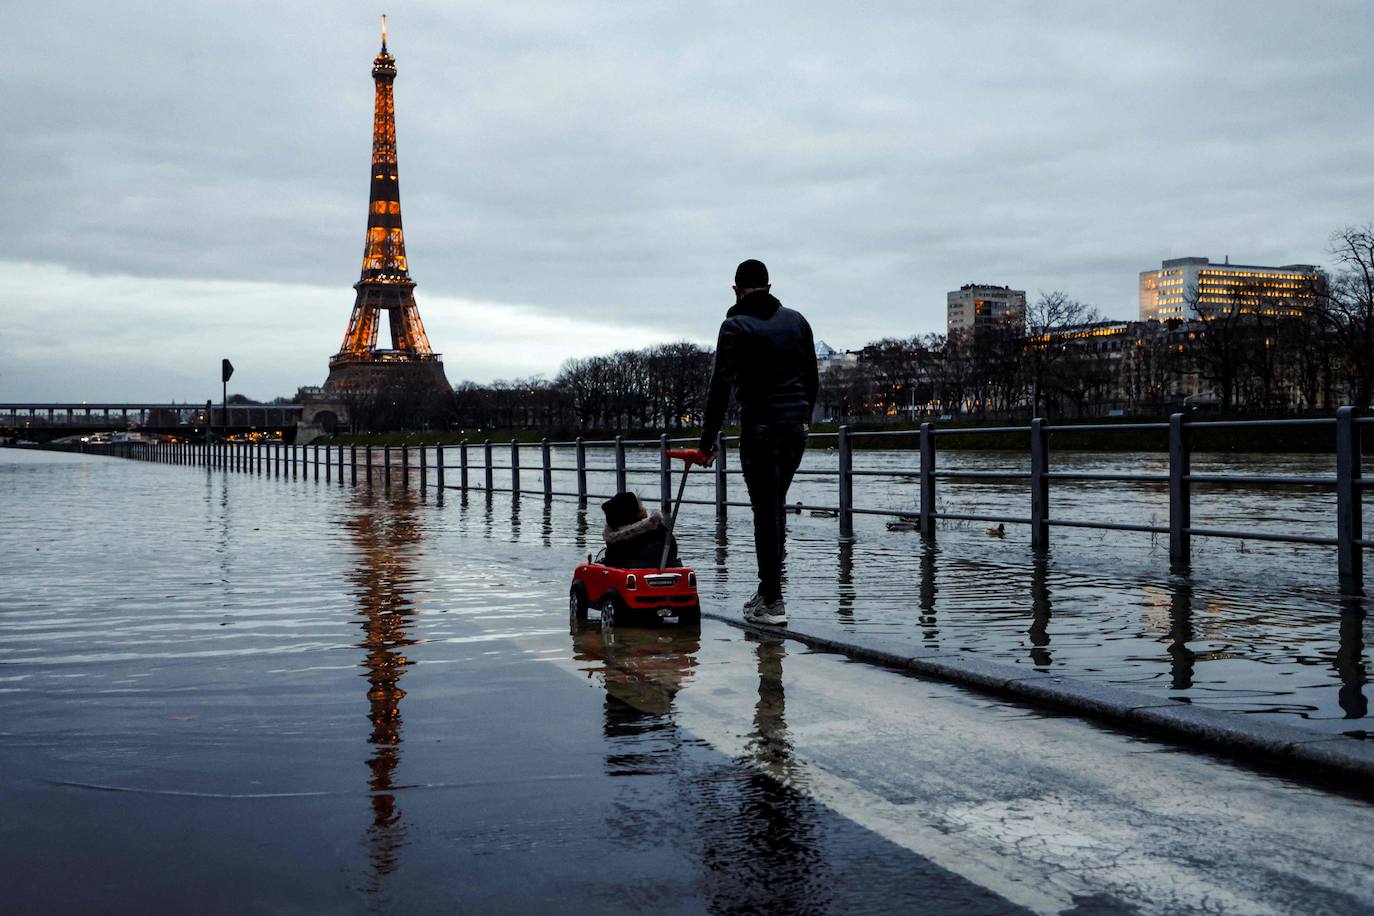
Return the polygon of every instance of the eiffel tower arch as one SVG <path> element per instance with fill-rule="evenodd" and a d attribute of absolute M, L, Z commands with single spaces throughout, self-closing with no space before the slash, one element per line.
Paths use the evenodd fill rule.
<path fill-rule="evenodd" d="M 385 17 L 383 17 L 382 45 L 371 69 L 375 84 L 374 124 L 369 204 L 364 256 L 353 309 L 340 350 L 331 358 L 322 396 L 347 403 L 382 390 L 408 391 L 424 397 L 453 396 L 439 354 L 433 352 L 423 326 L 413 292 L 415 285 L 409 274 L 403 234 L 398 181 L 393 86 L 397 71 L 394 57 L 387 51 Z M 390 348 L 377 347 L 382 315 L 387 317 Z"/>

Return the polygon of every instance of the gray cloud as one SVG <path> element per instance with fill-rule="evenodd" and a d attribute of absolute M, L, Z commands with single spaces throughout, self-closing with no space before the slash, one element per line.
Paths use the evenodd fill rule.
<path fill-rule="evenodd" d="M 1333 228 L 1374 218 L 1374 76 L 1368 63 L 1374 15 L 1365 3 L 979 4 L 975 12 L 949 4 L 878 3 L 807 11 L 785 3 L 502 4 L 415 3 L 392 9 L 402 196 L 417 294 L 439 350 L 461 346 L 436 334 L 440 302 L 526 303 L 575 322 L 559 328 L 581 348 L 617 346 L 617 326 L 708 340 L 726 302 L 732 264 L 748 255 L 770 262 L 783 300 L 807 309 L 820 336 L 840 345 L 941 327 L 944 291 L 973 280 L 1066 291 L 1117 317 L 1135 312 L 1135 273 L 1167 257 L 1193 253 L 1261 263 L 1321 262 Z M 0 66 L 7 90 L 0 260 L 66 267 L 79 273 L 194 282 L 179 307 L 144 323 L 149 376 L 165 364 L 169 388 L 182 383 L 159 353 L 164 340 L 198 325 L 215 300 L 194 298 L 208 280 L 338 290 L 333 304 L 303 296 L 298 317 L 320 322 L 324 348 L 283 351 L 279 377 L 317 382 L 345 323 L 361 254 L 376 36 L 372 11 L 353 4 L 187 6 L 54 3 L 20 11 Z M 272 309 L 243 308 L 219 329 L 217 344 L 248 353 L 291 303 L 274 292 Z M 48 314 L 71 360 L 97 359 L 104 340 L 69 297 Z M 448 359 L 451 378 L 525 374 L 526 362 L 462 364 Z M 0 335 L 5 362 L 16 366 L 32 343 Z M 28 306 L 16 299 L 23 284 L 0 283 L 6 314 Z M 0 393 L 16 385 L 13 369 L 0 376 Z"/>

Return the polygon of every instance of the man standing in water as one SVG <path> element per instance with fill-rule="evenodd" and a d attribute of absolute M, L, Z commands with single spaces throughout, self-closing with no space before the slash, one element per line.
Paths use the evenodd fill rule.
<path fill-rule="evenodd" d="M 785 307 L 771 295 L 767 268 L 761 261 L 750 259 L 739 264 L 735 276 L 736 302 L 720 326 L 700 448 L 708 457 L 708 466 L 715 460 L 716 442 L 732 390 L 739 405 L 741 425 L 740 461 L 752 508 L 759 581 L 758 591 L 744 604 L 744 617 L 748 622 L 778 625 L 787 624 L 781 582 L 785 537 L 785 508 L 788 489 L 802 458 L 818 389 L 818 377 L 812 329 L 800 313 Z"/>

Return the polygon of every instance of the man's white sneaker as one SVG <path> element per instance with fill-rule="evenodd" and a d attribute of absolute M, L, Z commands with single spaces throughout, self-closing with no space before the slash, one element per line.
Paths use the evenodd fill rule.
<path fill-rule="evenodd" d="M 769 625 L 786 625 L 787 621 L 785 606 L 782 598 L 771 602 L 763 602 L 752 608 L 746 608 L 744 615 L 746 622 Z"/>

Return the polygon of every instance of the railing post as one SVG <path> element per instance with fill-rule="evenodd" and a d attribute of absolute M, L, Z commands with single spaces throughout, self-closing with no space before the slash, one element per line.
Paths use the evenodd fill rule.
<path fill-rule="evenodd" d="M 350 482 L 352 486 L 356 486 L 358 478 L 357 475 L 357 446 L 350 446 Z"/>
<path fill-rule="evenodd" d="M 313 478 L 317 483 L 319 479 L 320 461 L 320 446 L 316 443 L 313 447 Z"/>
<path fill-rule="evenodd" d="M 723 434 L 717 433 L 716 443 L 715 480 L 716 514 L 717 522 L 724 522 L 727 516 L 728 492 L 726 470 L 726 453 Z"/>
<path fill-rule="evenodd" d="M 460 453 L 460 486 L 461 492 L 466 493 L 469 488 L 469 469 L 468 444 L 466 440 L 462 440 L 459 445 Z"/>
<path fill-rule="evenodd" d="M 934 475 L 936 463 L 935 443 L 932 424 L 924 421 L 920 426 L 919 441 L 920 469 L 919 486 L 920 493 L 919 524 L 920 534 L 927 538 L 934 537 L 936 529 L 935 509 L 936 487 L 936 479 Z"/>
<path fill-rule="evenodd" d="M 541 442 L 542 478 L 544 497 L 546 503 L 552 501 L 553 488 L 552 483 L 551 448 L 549 440 L 546 436 Z"/>
<path fill-rule="evenodd" d="M 1175 413 L 1169 418 L 1169 554 L 1171 565 L 1181 569 L 1188 567 L 1190 563 L 1190 452 L 1183 414 Z"/>
<path fill-rule="evenodd" d="M 669 447 L 669 436 L 665 433 L 660 435 L 660 492 L 661 512 L 665 518 L 669 516 L 672 507 L 671 478 L 671 462 L 668 455 Z"/>
<path fill-rule="evenodd" d="M 366 482 L 370 487 L 372 484 L 372 472 L 373 468 L 372 451 L 372 447 L 370 444 L 365 447 L 365 476 Z"/>
<path fill-rule="evenodd" d="M 408 489 L 409 483 L 410 447 L 404 442 L 401 447 L 401 471 L 402 477 L 401 486 L 402 490 Z"/>
<path fill-rule="evenodd" d="M 1041 418 L 1033 418 L 1031 422 L 1030 462 L 1031 506 L 1031 542 L 1033 551 L 1044 552 L 1049 547 L 1049 462 L 1048 433 Z"/>
<path fill-rule="evenodd" d="M 389 489 L 391 485 L 391 471 L 392 467 L 391 456 L 391 448 L 388 444 L 383 447 L 383 462 L 384 480 L 383 482 L 384 488 Z"/>
<path fill-rule="evenodd" d="M 422 492 L 426 491 L 428 486 L 427 478 L 428 476 L 427 450 L 422 443 L 419 448 L 420 468 L 419 478 L 420 482 L 420 488 Z"/>
<path fill-rule="evenodd" d="M 493 456 L 491 439 L 486 439 L 484 442 L 484 484 L 486 492 L 489 496 L 492 493 L 494 480 L 492 454 Z"/>
<path fill-rule="evenodd" d="M 445 464 L 444 447 L 442 443 L 436 443 L 436 488 L 441 491 L 445 488 Z"/>
<path fill-rule="evenodd" d="M 1338 408 L 1336 419 L 1336 451 L 1337 539 L 1339 586 L 1343 594 L 1359 595 L 1363 593 L 1363 548 L 1356 542 L 1362 539 L 1362 514 L 1360 481 L 1361 473 L 1361 431 L 1355 422 L 1358 415 L 1358 409 L 1349 405 Z"/>
<path fill-rule="evenodd" d="M 331 446 L 327 445 L 325 447 L 325 461 L 326 483 L 332 483 L 332 463 Z"/>
<path fill-rule="evenodd" d="M 623 436 L 617 435 L 615 441 L 615 471 L 616 493 L 627 492 L 627 482 L 624 441 Z"/>
<path fill-rule="evenodd" d="M 586 450 L 584 438 L 580 436 L 576 438 L 575 459 L 577 486 L 577 492 L 580 505 L 585 506 L 587 499 L 587 485 Z"/>
<path fill-rule="evenodd" d="M 341 486 L 344 484 L 344 448 L 342 445 L 337 448 L 337 457 L 338 479 Z"/>
<path fill-rule="evenodd" d="M 512 439 L 510 446 L 511 482 L 511 490 L 513 499 L 518 500 L 520 492 L 520 470 L 519 443 L 518 439 Z"/>
<path fill-rule="evenodd" d="M 852 444 L 850 440 L 848 425 L 839 425 L 837 432 L 838 470 L 838 508 L 840 536 L 845 539 L 853 538 L 853 487 L 852 464 Z"/>

